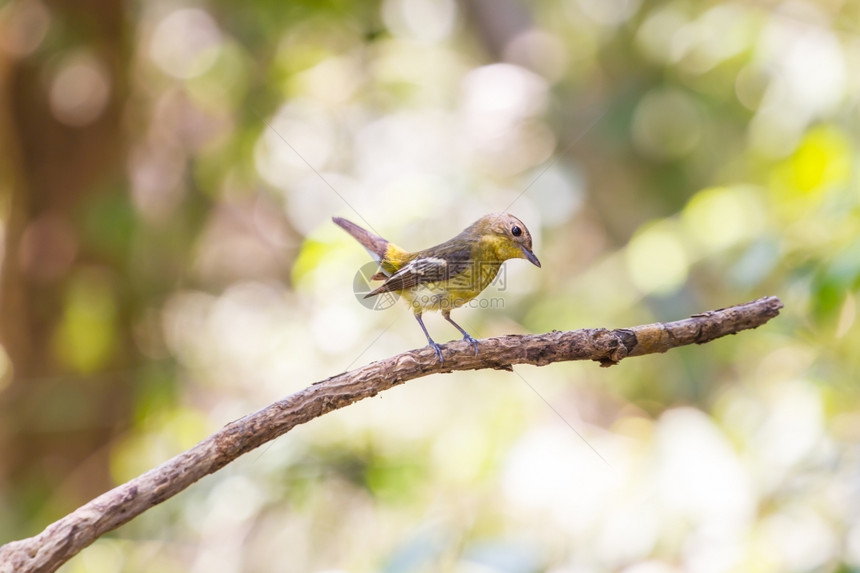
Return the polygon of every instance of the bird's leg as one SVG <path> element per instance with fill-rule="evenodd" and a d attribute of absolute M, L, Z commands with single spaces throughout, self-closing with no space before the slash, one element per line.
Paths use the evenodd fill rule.
<path fill-rule="evenodd" d="M 431 338 L 424 324 L 420 313 L 417 313 L 414 315 L 426 337 L 430 346 L 434 349 L 436 355 L 440 363 L 443 363 L 444 361 L 441 349 L 439 345 Z"/>
<path fill-rule="evenodd" d="M 450 311 L 442 311 L 443 317 L 463 334 L 463 339 L 467 341 L 471 342 L 475 350 L 475 355 L 478 356 L 478 341 L 471 336 L 468 332 L 450 318 Z"/>

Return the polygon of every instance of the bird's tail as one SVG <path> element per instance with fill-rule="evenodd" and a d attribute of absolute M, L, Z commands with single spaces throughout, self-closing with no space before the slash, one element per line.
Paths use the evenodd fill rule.
<path fill-rule="evenodd" d="M 387 263 L 394 263 L 394 269 L 407 252 L 391 243 L 385 239 L 376 235 L 345 219 L 338 217 L 333 217 L 333 222 L 345 230 L 363 246 L 371 255 L 375 260 L 383 264 L 383 270 L 389 271 Z"/>

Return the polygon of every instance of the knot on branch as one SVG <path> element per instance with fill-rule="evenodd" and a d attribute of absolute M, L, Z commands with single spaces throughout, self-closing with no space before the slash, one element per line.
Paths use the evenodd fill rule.
<path fill-rule="evenodd" d="M 628 356 L 629 350 L 622 330 L 609 330 L 600 328 L 592 331 L 592 340 L 594 345 L 598 352 L 594 359 L 599 363 L 601 367 L 609 367 L 615 365 Z M 630 331 L 626 331 L 631 335 Z M 635 341 L 635 335 L 633 337 Z"/>

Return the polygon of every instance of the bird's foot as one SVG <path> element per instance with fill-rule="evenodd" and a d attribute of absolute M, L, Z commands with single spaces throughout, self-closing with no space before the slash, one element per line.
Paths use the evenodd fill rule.
<path fill-rule="evenodd" d="M 468 334 L 464 334 L 463 340 L 470 342 L 473 346 L 475 350 L 475 356 L 479 355 L 478 354 L 478 341 Z"/>
<path fill-rule="evenodd" d="M 434 351 L 440 363 L 444 363 L 444 359 L 442 353 L 440 345 L 435 342 L 431 340 L 429 341 L 429 345 Z"/>

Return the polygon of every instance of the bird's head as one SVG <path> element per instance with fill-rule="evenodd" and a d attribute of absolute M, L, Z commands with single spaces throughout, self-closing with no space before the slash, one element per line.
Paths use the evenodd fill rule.
<path fill-rule="evenodd" d="M 494 247 L 496 252 L 501 259 L 520 258 L 526 259 L 538 267 L 542 267 L 540 262 L 532 250 L 532 237 L 525 225 L 515 216 L 505 213 L 498 213 L 484 216 L 473 224 L 468 230 L 472 230 L 480 235 Z"/>

